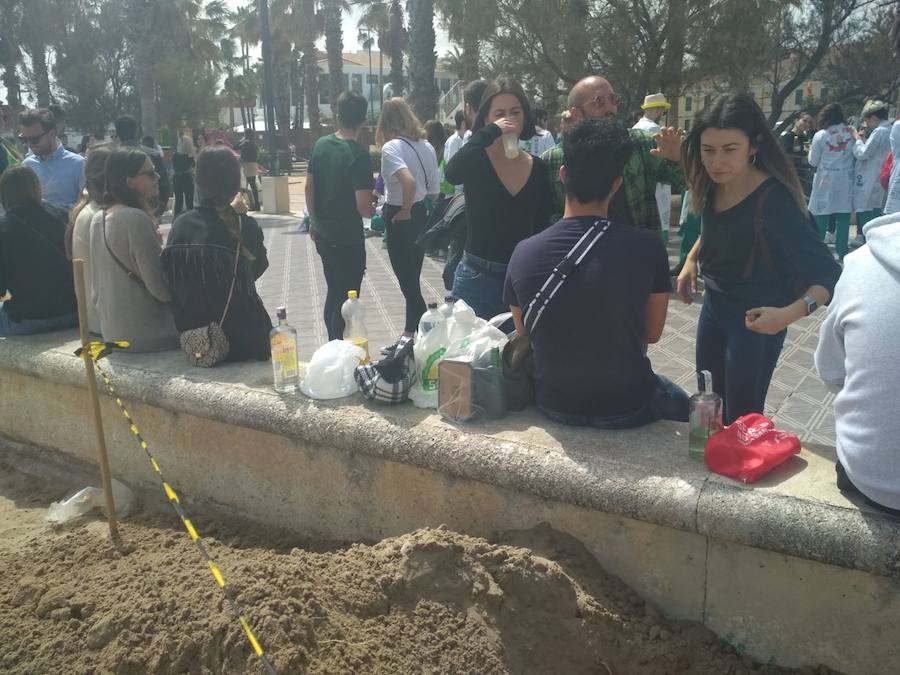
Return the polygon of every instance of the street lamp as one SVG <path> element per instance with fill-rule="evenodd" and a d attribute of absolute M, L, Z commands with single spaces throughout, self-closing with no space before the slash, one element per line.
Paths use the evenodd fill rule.
<path fill-rule="evenodd" d="M 258 0 L 259 4 L 260 24 L 260 31 L 264 77 L 265 111 L 267 134 L 267 145 L 270 161 L 270 176 L 276 176 L 280 175 L 279 163 L 276 150 L 274 131 L 275 124 L 272 65 L 271 40 L 269 21 L 268 0 Z"/>

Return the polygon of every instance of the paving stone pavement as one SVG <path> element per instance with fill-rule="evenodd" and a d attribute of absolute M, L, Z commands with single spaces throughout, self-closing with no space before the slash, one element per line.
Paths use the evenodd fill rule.
<path fill-rule="evenodd" d="M 303 209 L 303 177 L 291 177 L 291 216 L 270 216 L 254 213 L 264 230 L 270 266 L 258 283 L 258 289 L 267 307 L 273 315 L 277 306 L 284 304 L 288 311 L 288 321 L 298 330 L 301 359 L 308 360 L 316 348 L 327 341 L 322 315 L 326 289 L 321 264 L 309 235 L 297 231 Z M 802 319 L 791 326 L 768 393 L 765 413 L 774 419 L 780 428 L 795 432 L 805 441 L 833 446 L 835 442 L 833 398 L 816 375 L 813 360 L 819 328 L 826 310 L 820 310 L 815 316 Z M 366 321 L 373 350 L 392 342 L 403 328 L 404 302 L 379 236 L 366 239 L 367 268 L 360 295 L 366 305 Z M 650 347 L 649 354 L 655 371 L 666 376 L 690 392 L 696 389 L 694 354 L 699 304 L 685 305 L 673 296 L 664 333 L 659 343 Z M 446 294 L 441 277 L 443 263 L 426 256 L 422 276 L 422 289 L 426 302 L 440 302 Z M 668 247 L 672 264 L 677 263 L 678 241 L 675 237 Z"/>

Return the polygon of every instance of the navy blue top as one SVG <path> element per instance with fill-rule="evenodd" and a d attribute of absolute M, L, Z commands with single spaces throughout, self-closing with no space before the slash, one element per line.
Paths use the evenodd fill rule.
<path fill-rule="evenodd" d="M 651 294 L 669 292 L 671 288 L 667 254 L 658 233 L 613 223 L 548 304 L 531 338 L 534 354 L 536 399 L 543 408 L 565 414 L 603 417 L 627 415 L 638 411 L 648 403 L 653 392 L 654 375 L 643 349 L 646 304 Z M 504 299 L 507 304 L 520 307 L 523 312 L 556 266 L 597 218 L 579 217 L 561 220 L 544 231 L 519 243 L 511 257 L 505 282 Z"/>

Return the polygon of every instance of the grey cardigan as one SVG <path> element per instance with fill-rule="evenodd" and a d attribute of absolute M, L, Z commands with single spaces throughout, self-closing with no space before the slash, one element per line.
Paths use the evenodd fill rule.
<path fill-rule="evenodd" d="M 132 352 L 153 352 L 178 348 L 178 334 L 170 307 L 171 294 L 163 278 L 160 259 L 161 247 L 154 222 L 141 210 L 124 206 L 116 206 L 106 211 L 104 241 L 104 210 L 99 210 L 91 221 L 90 246 L 93 302 L 98 312 L 102 336 L 105 341 L 128 340 Z M 139 278 L 140 282 L 128 276 L 112 256 L 110 250 L 117 260 Z"/>

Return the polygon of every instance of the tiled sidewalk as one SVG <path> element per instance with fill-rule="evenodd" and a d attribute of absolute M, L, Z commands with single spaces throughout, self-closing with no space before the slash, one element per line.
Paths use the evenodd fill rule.
<path fill-rule="evenodd" d="M 300 217 L 276 217 L 254 214 L 264 228 L 271 267 L 259 281 L 259 291 L 271 313 L 281 304 L 287 306 L 289 321 L 299 332 L 301 358 L 306 359 L 327 339 L 322 318 L 322 311 L 326 290 L 320 261 L 309 235 L 296 232 Z M 799 321 L 789 329 L 787 341 L 769 391 L 766 411 L 782 428 L 796 432 L 805 441 L 834 445 L 833 395 L 829 394 L 816 375 L 813 360 L 819 327 L 825 311 L 820 311 L 816 316 Z M 361 295 L 367 309 L 366 320 L 373 349 L 391 343 L 403 328 L 404 302 L 380 237 L 366 239 L 367 269 Z M 654 368 L 691 392 L 695 391 L 694 358 L 695 338 L 699 304 L 686 306 L 673 297 L 663 338 L 648 351 Z M 446 294 L 441 277 L 442 263 L 426 257 L 422 277 L 422 289 L 426 302 L 440 302 Z M 302 178 L 291 178 L 292 210 L 302 214 Z M 677 242 L 670 244 L 670 254 L 677 263 Z"/>

